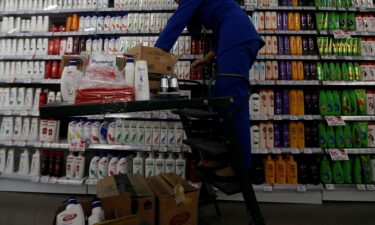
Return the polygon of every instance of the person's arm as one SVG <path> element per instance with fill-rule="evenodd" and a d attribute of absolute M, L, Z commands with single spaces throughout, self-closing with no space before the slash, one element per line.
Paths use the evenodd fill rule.
<path fill-rule="evenodd" d="M 210 51 L 208 54 L 201 59 L 194 61 L 191 66 L 194 68 L 199 67 L 197 66 L 204 65 L 210 63 L 215 59 L 216 55 L 217 54 L 213 51 Z"/>
<path fill-rule="evenodd" d="M 161 48 L 165 51 L 169 52 L 183 30 L 187 25 L 197 10 L 202 1 L 203 0 L 180 0 L 179 6 L 173 15 L 169 20 L 166 26 L 161 33 L 156 43 L 155 42 L 155 47 Z"/>

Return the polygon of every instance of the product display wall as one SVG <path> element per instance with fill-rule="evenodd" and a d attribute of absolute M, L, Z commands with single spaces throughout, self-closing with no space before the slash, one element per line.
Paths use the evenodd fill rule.
<path fill-rule="evenodd" d="M 0 151 L 1 169 L 0 183 L 3 190 L 62 193 L 95 193 L 96 179 L 118 173 L 139 171 L 147 176 L 166 171 L 173 171 L 186 178 L 193 179 L 188 150 L 182 144 L 183 133 L 181 123 L 169 111 L 66 119 L 60 121 L 48 119 L 39 119 L 38 106 L 59 99 L 59 87 L 62 70 L 60 60 L 63 55 L 95 54 L 114 55 L 122 54 L 137 44 L 153 47 L 158 35 L 177 6 L 171 1 L 72 1 L 72 5 L 58 5 L 59 1 L 0 1 L 0 83 L 1 131 L 0 143 L 3 147 Z M 373 89 L 373 72 L 375 23 L 372 2 L 358 1 L 331 2 L 279 1 L 246 1 L 241 4 L 266 42 L 249 74 L 253 90 L 250 99 L 251 128 L 251 145 L 255 160 L 254 184 L 259 201 L 320 203 L 324 200 L 374 201 L 375 161 L 370 158 L 375 152 L 374 134 L 375 128 L 371 121 L 375 119 Z M 190 70 L 192 60 L 199 58 L 210 49 L 212 42 L 211 31 L 202 31 L 202 35 L 190 37 L 185 30 L 174 46 L 172 52 L 176 55 L 184 54 L 175 67 L 175 72 L 180 79 L 201 80 L 214 71 L 211 66 L 197 70 Z M 92 141 L 85 154 L 78 154 L 80 139 L 87 139 Z M 346 126 L 327 126 L 327 120 L 338 120 L 329 116 L 342 116 Z M 341 153 L 342 148 L 349 156 L 347 161 L 334 161 L 330 159 L 345 158 Z"/>

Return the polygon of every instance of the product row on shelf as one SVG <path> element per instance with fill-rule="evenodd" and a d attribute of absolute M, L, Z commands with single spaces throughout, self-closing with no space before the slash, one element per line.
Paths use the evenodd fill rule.
<path fill-rule="evenodd" d="M 259 51 L 259 55 L 316 55 L 316 46 L 315 41 L 313 37 L 292 36 L 288 36 L 282 35 L 284 36 L 261 36 L 265 42 L 265 46 Z"/>
<path fill-rule="evenodd" d="M 295 31 L 304 30 L 314 30 L 315 26 L 313 17 L 313 13 L 285 12 L 265 11 L 267 12 L 255 12 L 251 15 L 250 19 L 251 19 L 256 29 L 260 31 L 265 30 L 297 30 Z"/>

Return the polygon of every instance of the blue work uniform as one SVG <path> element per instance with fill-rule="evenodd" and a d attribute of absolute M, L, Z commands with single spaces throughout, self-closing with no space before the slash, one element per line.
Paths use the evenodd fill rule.
<path fill-rule="evenodd" d="M 264 43 L 245 12 L 239 6 L 234 0 L 180 0 L 179 6 L 160 35 L 155 46 L 169 52 L 186 26 L 190 33 L 197 33 L 202 30 L 202 26 L 213 31 L 213 34 L 216 39 L 213 50 L 216 54 L 217 60 L 217 69 L 219 74 L 238 74 L 249 78 L 249 71 L 256 58 L 259 49 L 263 47 Z M 250 132 L 249 113 L 249 105 L 248 101 L 230 118 L 235 129 L 237 140 L 241 146 L 246 164 L 249 169 L 251 168 Z M 230 96 L 234 98 L 235 104 L 239 104 L 243 99 L 247 98 L 249 89 L 247 84 L 242 80 L 238 78 L 217 78 L 213 93 L 216 96 Z"/>

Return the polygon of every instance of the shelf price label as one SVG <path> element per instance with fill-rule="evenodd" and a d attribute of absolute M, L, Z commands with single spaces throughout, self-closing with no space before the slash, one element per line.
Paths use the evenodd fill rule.
<path fill-rule="evenodd" d="M 297 192 L 307 192 L 307 188 L 306 185 L 297 185 Z"/>
<path fill-rule="evenodd" d="M 345 126 L 345 121 L 341 118 L 343 117 L 337 116 L 326 116 L 325 119 L 329 127 L 330 126 Z"/>
<path fill-rule="evenodd" d="M 312 154 L 313 152 L 314 151 L 310 148 L 306 148 L 302 151 L 304 151 L 304 154 Z"/>
<path fill-rule="evenodd" d="M 335 188 L 334 184 L 327 184 L 325 185 L 326 189 L 326 190 L 331 191 L 335 190 Z"/>
<path fill-rule="evenodd" d="M 330 156 L 332 161 L 345 161 L 349 160 L 348 154 L 347 150 L 343 149 L 330 149 L 329 152 Z"/>
<path fill-rule="evenodd" d="M 369 185 L 366 185 L 366 189 L 369 191 L 375 191 L 375 185 L 371 184 L 367 184 Z"/>
<path fill-rule="evenodd" d="M 333 37 L 334 35 L 334 39 L 346 39 L 351 38 L 351 36 L 349 32 L 345 32 L 341 30 L 335 30 L 333 31 L 332 32 Z"/>
<path fill-rule="evenodd" d="M 271 185 L 264 185 L 263 187 L 263 191 L 266 192 L 272 192 L 273 190 L 273 186 Z"/>
<path fill-rule="evenodd" d="M 367 189 L 366 190 L 366 185 L 362 184 L 358 184 L 357 186 L 357 190 L 360 191 L 366 191 Z"/>

